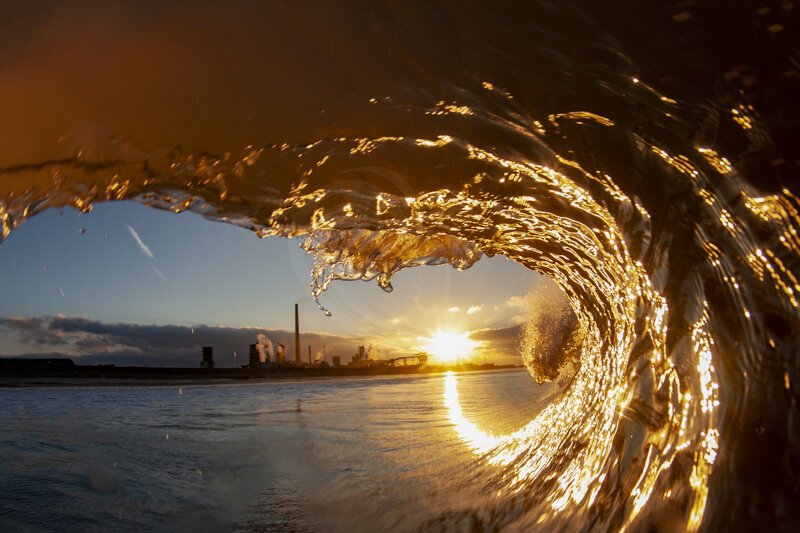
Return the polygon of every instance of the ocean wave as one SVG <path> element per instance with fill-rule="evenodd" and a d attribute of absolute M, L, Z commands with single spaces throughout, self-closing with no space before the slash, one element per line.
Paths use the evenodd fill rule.
<path fill-rule="evenodd" d="M 279 13 L 317 53 L 291 53 L 306 73 L 300 80 L 278 77 L 306 103 L 308 73 L 320 68 L 333 94 L 316 102 L 331 118 L 299 114 L 286 138 L 252 134 L 254 142 L 231 149 L 216 137 L 200 150 L 195 136 L 153 146 L 148 130 L 182 131 L 182 106 L 173 117 L 148 115 L 145 126 L 125 115 L 118 130 L 84 125 L 55 143 L 18 150 L 0 170 L 0 216 L 3 239 L 24 220 L 45 209 L 69 205 L 85 211 L 98 202 L 128 199 L 175 212 L 189 210 L 269 236 L 296 237 L 315 258 L 311 291 L 318 299 L 333 280 L 372 279 L 389 291 L 393 275 L 404 268 L 441 263 L 467 269 L 484 255 L 501 254 L 553 279 L 566 296 L 582 333 L 567 389 L 526 426 L 512 435 L 483 435 L 458 414 L 456 385 L 448 380 L 446 396 L 459 433 L 476 454 L 476 466 L 498 499 L 480 518 L 484 527 L 601 530 L 675 526 L 689 530 L 746 524 L 796 525 L 798 434 L 798 260 L 798 198 L 786 187 L 763 186 L 765 177 L 752 170 L 776 131 L 741 94 L 729 90 L 709 101 L 678 90 L 671 98 L 655 88 L 660 82 L 636 74 L 636 64 L 586 10 L 534 3 L 501 13 L 444 3 L 402 8 L 383 4 L 361 9 L 357 20 L 348 20 L 349 8 L 328 13 L 331 43 L 342 37 L 344 56 L 334 54 L 341 74 L 323 66 L 320 39 L 295 24 L 311 7 Z M 209 86 L 230 92 L 235 83 L 257 85 L 243 76 L 232 83 L 209 74 Z M 267 109 L 280 107 L 286 88 L 265 95 Z M 556 376 L 564 361 L 540 362 L 542 375 Z M 164 72 L 159 68 L 138 78 L 135 87 L 145 87 Z M 85 116 L 103 122 L 102 105 L 87 104 Z M 253 42 L 230 31 L 231 51 Z M 155 31 L 133 36 L 145 45 L 160 42 Z M 348 56 L 365 43 L 375 46 L 356 58 Z M 431 20 L 461 28 L 456 37 Z M 753 458 L 777 471 L 755 472 Z M 220 128 L 236 128 L 212 112 Z M 482 16 L 495 24 L 480 34 Z M 347 78 L 357 71 L 365 80 L 360 85 Z M 464 28 L 477 31 L 473 41 L 464 36 Z M 241 20 L 234 8 L 223 19 Z M 392 53 L 385 43 L 404 43 Z M 523 33 L 519 14 L 529 15 Z M 35 112 L 19 120 L 36 121 Z M 359 36 L 343 39 L 348 29 Z"/>

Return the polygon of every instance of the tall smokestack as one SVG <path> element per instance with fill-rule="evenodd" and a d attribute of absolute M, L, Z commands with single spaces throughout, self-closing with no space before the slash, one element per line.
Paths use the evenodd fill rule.
<path fill-rule="evenodd" d="M 296 302 L 295 307 L 295 363 L 299 366 L 301 362 L 300 347 L 299 321 L 298 309 L 298 305 Z"/>

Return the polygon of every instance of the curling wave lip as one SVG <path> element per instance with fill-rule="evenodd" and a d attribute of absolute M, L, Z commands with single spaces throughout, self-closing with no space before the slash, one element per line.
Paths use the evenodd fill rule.
<path fill-rule="evenodd" d="M 726 4 L 644 11 L 626 1 L 598 6 L 577 0 L 569 3 L 509 2 L 502 11 L 486 4 L 440 2 L 351 4 L 253 5 L 208 2 L 194 10 L 182 5 L 146 10 L 138 4 L 104 2 L 78 13 L 54 4 L 43 17 L 20 8 L 0 21 L 0 66 L 0 102 L 11 102 L 0 129 L 0 219 L 3 239 L 26 219 L 47 208 L 70 205 L 85 212 L 98 202 L 129 199 L 174 212 L 189 210 L 269 236 L 295 237 L 315 256 L 311 291 L 318 299 L 333 280 L 373 279 L 388 291 L 394 274 L 406 267 L 447 264 L 467 269 L 484 255 L 502 254 L 553 279 L 566 294 L 584 332 L 575 375 L 565 392 L 533 420 L 519 440 L 476 433 L 453 413 L 486 462 L 475 461 L 484 482 L 501 496 L 477 517 L 482 526 L 601 531 L 675 524 L 679 529 L 798 529 L 798 390 L 800 202 L 786 184 L 795 183 L 797 113 L 789 25 L 762 21 L 792 14 L 729 9 Z M 524 361 L 534 367 L 535 353 L 525 353 Z"/>

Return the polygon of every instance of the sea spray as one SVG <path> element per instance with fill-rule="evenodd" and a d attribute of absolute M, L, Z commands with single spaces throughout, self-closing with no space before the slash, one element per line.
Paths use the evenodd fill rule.
<path fill-rule="evenodd" d="M 580 353 L 582 345 L 583 331 L 567 300 L 554 283 L 542 283 L 535 286 L 523 301 L 526 308 L 525 321 L 521 333 L 520 346 L 523 362 L 535 380 L 540 383 L 556 380 L 563 384 L 575 374 L 580 364 Z"/>

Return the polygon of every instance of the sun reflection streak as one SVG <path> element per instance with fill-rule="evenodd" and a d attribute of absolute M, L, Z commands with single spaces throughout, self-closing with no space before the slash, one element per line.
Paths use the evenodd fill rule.
<path fill-rule="evenodd" d="M 474 452 L 479 454 L 483 454 L 487 453 L 498 446 L 504 439 L 482 431 L 474 424 L 466 419 L 462 411 L 459 399 L 455 375 L 452 371 L 448 371 L 445 376 L 444 403 L 448 410 L 448 417 L 455 428 L 462 441 Z"/>

